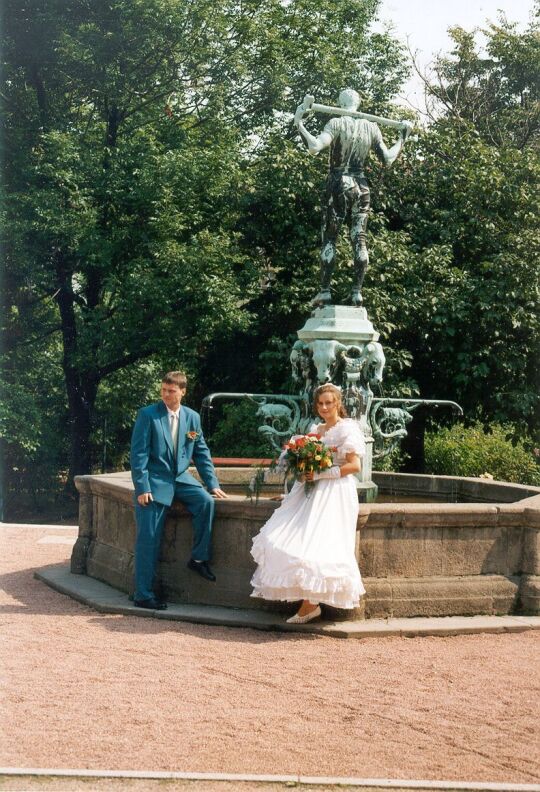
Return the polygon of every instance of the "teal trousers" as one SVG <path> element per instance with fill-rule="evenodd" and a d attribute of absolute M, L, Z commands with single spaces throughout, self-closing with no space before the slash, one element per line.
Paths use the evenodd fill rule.
<path fill-rule="evenodd" d="M 135 496 L 135 513 L 137 529 L 135 547 L 135 588 L 134 599 L 138 601 L 148 599 L 154 596 L 154 580 L 159 558 L 166 515 L 169 507 L 154 500 L 145 506 L 140 506 Z M 213 497 L 200 485 L 177 483 L 175 487 L 174 499 L 183 503 L 192 516 L 193 530 L 192 558 L 198 561 L 206 561 L 210 559 L 210 551 L 212 528 L 215 506 Z"/>

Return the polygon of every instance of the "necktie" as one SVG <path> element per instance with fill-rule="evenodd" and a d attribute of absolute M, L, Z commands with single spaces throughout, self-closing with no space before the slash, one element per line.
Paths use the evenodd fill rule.
<path fill-rule="evenodd" d="M 176 456 L 178 441 L 178 418 L 176 414 L 170 414 L 170 424 L 171 434 L 173 442 L 173 446 L 175 455 Z"/>

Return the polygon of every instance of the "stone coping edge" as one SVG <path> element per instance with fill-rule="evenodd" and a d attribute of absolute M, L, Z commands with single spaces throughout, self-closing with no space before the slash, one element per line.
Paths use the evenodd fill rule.
<path fill-rule="evenodd" d="M 341 638 L 359 638 L 393 636 L 409 637 L 422 636 L 445 636 L 465 634 L 522 632 L 532 629 L 540 629 L 540 616 L 460 616 L 371 619 L 363 621 L 315 622 L 302 625 L 287 624 L 282 615 L 253 609 L 243 609 L 209 605 L 195 605 L 171 603 L 166 611 L 155 611 L 138 608 L 128 599 L 128 595 L 107 584 L 85 575 L 74 575 L 68 565 L 62 564 L 49 567 L 35 572 L 34 577 L 60 593 L 65 594 L 99 612 L 231 627 L 246 627 L 254 629 L 309 633 Z"/>
<path fill-rule="evenodd" d="M 46 776 L 90 778 L 111 778 L 171 780 L 194 780 L 274 783 L 291 783 L 303 785 L 331 785 L 394 789 L 459 790 L 472 790 L 480 792 L 540 792 L 540 784 L 481 782 L 435 781 L 426 780 L 394 779 L 318 776 L 248 774 L 157 771 L 129 771 L 41 768 L 0 768 L 0 775 L 15 776 Z"/>

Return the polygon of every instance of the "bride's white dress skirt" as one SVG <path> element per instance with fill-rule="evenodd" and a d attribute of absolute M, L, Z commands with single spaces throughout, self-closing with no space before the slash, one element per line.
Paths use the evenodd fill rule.
<path fill-rule="evenodd" d="M 251 581 L 253 588 L 252 596 L 271 600 L 294 601 L 305 599 L 339 608 L 350 609 L 358 606 L 360 598 L 365 592 L 355 555 L 356 529 L 359 504 L 353 476 L 349 475 L 338 479 L 320 479 L 306 498 L 304 484 L 296 483 L 253 541 L 252 555 L 258 566 Z M 329 430 L 324 443 L 338 445 L 346 428 L 350 437 L 353 421 L 340 421 L 340 433 Z M 338 461 L 348 450 L 363 451 L 363 445 L 355 438 L 354 449 L 348 443 L 339 448 Z"/>

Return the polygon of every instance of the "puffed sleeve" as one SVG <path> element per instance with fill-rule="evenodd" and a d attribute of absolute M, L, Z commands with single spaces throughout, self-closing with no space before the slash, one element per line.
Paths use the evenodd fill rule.
<path fill-rule="evenodd" d="M 361 457 L 365 456 L 365 442 L 363 434 L 358 423 L 352 420 L 349 420 L 345 422 L 343 438 L 339 445 L 340 452 L 344 454 L 350 453 L 354 453 Z"/>

